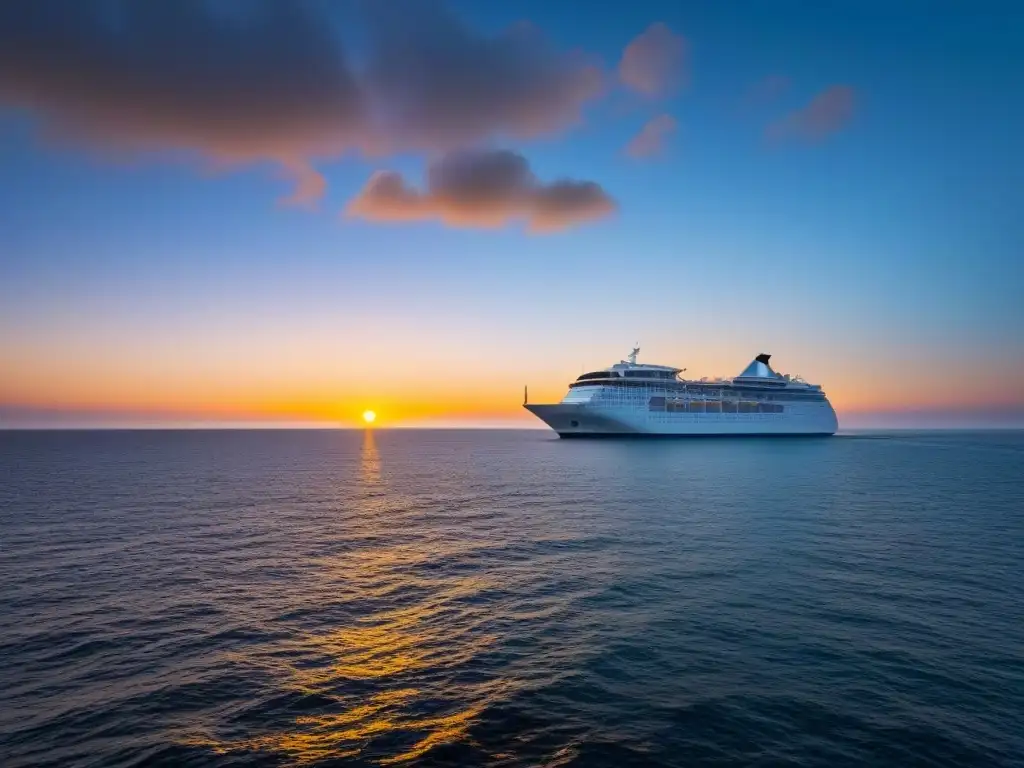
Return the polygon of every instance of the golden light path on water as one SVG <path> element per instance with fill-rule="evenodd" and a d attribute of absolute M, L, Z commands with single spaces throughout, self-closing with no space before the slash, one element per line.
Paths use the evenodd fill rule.
<path fill-rule="evenodd" d="M 230 662 L 273 681 L 275 696 L 284 691 L 325 698 L 342 711 L 294 717 L 291 728 L 231 741 L 204 734 L 187 738 L 187 743 L 219 753 L 268 752 L 297 765 L 328 759 L 364 757 L 385 765 L 411 761 L 437 746 L 467 739 L 469 727 L 489 704 L 508 695 L 510 686 L 502 679 L 458 683 L 456 670 L 487 650 L 495 638 L 479 630 L 479 611 L 459 606 L 459 602 L 495 585 L 480 576 L 446 577 L 440 589 L 438 580 L 415 575 L 417 564 L 437 560 L 444 542 L 394 543 L 389 511 L 394 509 L 396 495 L 387 489 L 373 430 L 365 430 L 358 471 L 361 504 L 355 515 L 346 518 L 346 528 L 353 539 L 374 542 L 321 560 L 324 595 L 340 589 L 351 599 L 387 607 L 403 592 L 423 593 L 421 597 L 397 608 L 375 610 L 331 631 L 298 633 L 272 645 L 231 653 Z M 397 748 L 365 755 L 368 740 L 392 739 Z M 359 697 L 348 689 L 355 683 L 375 690 Z"/>

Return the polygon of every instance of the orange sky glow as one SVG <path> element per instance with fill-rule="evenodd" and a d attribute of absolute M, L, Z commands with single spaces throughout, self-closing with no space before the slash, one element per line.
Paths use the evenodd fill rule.
<path fill-rule="evenodd" d="M 516 352 L 507 359 L 497 352 L 482 366 L 473 350 L 440 348 L 432 361 L 417 358 L 409 362 L 380 353 L 365 357 L 323 358 L 312 350 L 275 360 L 254 356 L 222 360 L 188 351 L 188 360 L 164 350 L 160 355 L 78 359 L 27 352 L 0 384 L 0 402 L 10 412 L 43 414 L 54 424 L 94 423 L 135 424 L 216 423 L 355 427 L 363 425 L 362 413 L 369 408 L 376 412 L 378 427 L 505 425 L 515 427 L 543 426 L 521 407 L 524 385 L 528 385 L 530 402 L 556 402 L 583 368 L 601 368 L 616 361 L 611 347 L 590 362 L 573 364 L 548 356 L 533 361 Z M 885 420 L 885 414 L 1011 409 L 1019 408 L 1024 372 L 1011 366 L 981 375 L 971 368 L 951 369 L 943 376 L 931 375 L 935 363 L 926 357 L 916 361 L 813 359 L 813 350 L 801 350 L 799 358 L 778 358 L 779 371 L 801 373 L 809 380 L 823 385 L 842 419 L 857 423 L 867 413 Z M 644 356 L 650 362 L 668 363 L 688 357 L 686 377 L 733 375 L 744 361 L 725 350 L 704 351 L 663 348 Z"/>

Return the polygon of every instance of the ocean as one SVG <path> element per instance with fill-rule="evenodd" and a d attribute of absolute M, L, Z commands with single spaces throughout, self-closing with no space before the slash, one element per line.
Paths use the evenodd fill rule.
<path fill-rule="evenodd" d="M 802 439 L 561 441 L 546 431 L 0 431 L 0 766 L 23 766 L 1024 766 L 1024 432 L 894 432 Z"/>

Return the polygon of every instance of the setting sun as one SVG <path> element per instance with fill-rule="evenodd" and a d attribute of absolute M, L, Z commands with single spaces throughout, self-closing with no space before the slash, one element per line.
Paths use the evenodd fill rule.
<path fill-rule="evenodd" d="M 371 424 L 375 421 L 376 417 L 376 413 L 371 410 L 366 410 L 362 415 L 363 420 L 367 425 Z"/>

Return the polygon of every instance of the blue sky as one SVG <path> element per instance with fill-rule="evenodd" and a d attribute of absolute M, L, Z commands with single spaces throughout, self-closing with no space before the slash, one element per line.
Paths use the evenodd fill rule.
<path fill-rule="evenodd" d="M 0 368 L 18 373 L 0 387 L 7 420 L 52 411 L 56 422 L 91 411 L 143 413 L 147 419 L 236 418 L 234 411 L 217 411 L 233 392 L 245 392 L 246 416 L 346 419 L 375 398 L 375 376 L 404 383 L 384 388 L 397 424 L 428 417 L 459 423 L 523 419 L 516 408 L 524 381 L 555 398 L 581 366 L 606 366 L 639 340 L 646 358 L 710 375 L 736 373 L 757 351 L 773 352 L 780 367 L 821 382 L 851 422 L 923 406 L 922 424 L 982 411 L 985 423 L 1013 421 L 1024 415 L 1024 224 L 1017 212 L 1024 191 L 1022 10 L 1015 4 L 861 3 L 841 9 L 798 3 L 461 4 L 450 10 L 483 39 L 524 18 L 537 26 L 560 52 L 578 48 L 598 59 L 611 82 L 625 46 L 657 21 L 686 41 L 680 86 L 651 98 L 615 84 L 584 105 L 577 124 L 523 139 L 492 135 L 474 145 L 520 152 L 541 182 L 566 177 L 594 182 L 618 204 L 614 214 L 548 234 L 529 234 L 517 225 L 483 229 L 438 223 L 352 220 L 340 213 L 376 170 L 396 171 L 417 186 L 433 153 L 406 149 L 369 158 L 356 153 L 315 164 L 328 183 L 326 193 L 309 206 L 282 206 L 292 183 L 272 161 L 242 163 L 215 172 L 201 154 L 166 151 L 122 152 L 77 136 L 48 137 L 39 109 L 7 101 L 0 86 Z M 853 89 L 853 114 L 821 138 L 767 139 L 765 130 L 836 85 Z M 416 390 L 428 370 L 472 369 L 490 398 L 402 409 L 400 391 Z M 679 126 L 655 157 L 630 158 L 623 149 L 648 120 L 670 114 Z M 337 29 L 358 52 L 361 38 L 347 6 L 336 12 Z M 750 93 L 771 76 L 789 84 L 774 98 L 751 104 Z M 337 414 L 300 406 L 337 397 Z"/>

